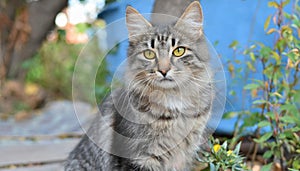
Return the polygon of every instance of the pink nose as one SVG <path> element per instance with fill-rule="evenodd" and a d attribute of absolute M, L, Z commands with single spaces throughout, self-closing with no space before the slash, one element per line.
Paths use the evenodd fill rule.
<path fill-rule="evenodd" d="M 170 70 L 163 69 L 159 70 L 158 70 L 165 78 L 167 74 L 167 72 Z"/>

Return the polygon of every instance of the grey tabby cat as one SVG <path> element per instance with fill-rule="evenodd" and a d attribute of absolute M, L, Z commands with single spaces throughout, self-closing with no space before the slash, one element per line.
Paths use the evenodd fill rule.
<path fill-rule="evenodd" d="M 152 25 L 139 13 L 133 7 L 127 7 L 126 14 L 126 22 L 129 33 L 129 41 L 127 65 L 123 87 L 114 91 L 107 97 L 99 108 L 99 114 L 82 140 L 70 154 L 65 167 L 67 171 L 172 171 L 181 171 L 190 170 L 200 145 L 203 139 L 207 122 L 210 115 L 213 97 L 212 80 L 209 65 L 210 57 L 206 45 L 202 27 L 202 12 L 199 2 L 195 1 L 189 5 L 177 22 L 171 25 L 159 26 Z"/>

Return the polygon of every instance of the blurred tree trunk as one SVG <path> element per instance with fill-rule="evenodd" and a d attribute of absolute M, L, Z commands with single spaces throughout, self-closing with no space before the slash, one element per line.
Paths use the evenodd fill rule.
<path fill-rule="evenodd" d="M 27 59 L 31 58 L 36 52 L 49 32 L 54 27 L 54 23 L 55 17 L 61 10 L 67 6 L 67 0 L 1 0 L 0 3 L 0 73 L 0 81 L 7 78 L 20 79 L 24 79 L 25 74 L 21 67 L 22 63 Z"/>
<path fill-rule="evenodd" d="M 182 14 L 188 5 L 195 0 L 156 0 L 154 6 L 152 13 L 159 13 L 168 15 L 173 16 L 179 18 Z M 171 23 L 176 21 L 176 18 L 172 19 L 169 17 L 164 17 L 160 15 L 159 16 L 154 14 L 152 16 L 152 22 L 155 23 L 160 24 L 164 24 Z"/>

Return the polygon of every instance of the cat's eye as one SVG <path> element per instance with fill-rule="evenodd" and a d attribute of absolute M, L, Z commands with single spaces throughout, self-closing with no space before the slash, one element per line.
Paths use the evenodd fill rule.
<path fill-rule="evenodd" d="M 174 50 L 173 51 L 173 55 L 177 57 L 179 57 L 183 55 L 184 55 L 184 54 L 186 50 L 186 48 L 184 47 L 178 47 Z"/>
<path fill-rule="evenodd" d="M 143 53 L 145 58 L 150 59 L 154 59 L 156 56 L 155 52 L 151 50 L 145 50 Z"/>

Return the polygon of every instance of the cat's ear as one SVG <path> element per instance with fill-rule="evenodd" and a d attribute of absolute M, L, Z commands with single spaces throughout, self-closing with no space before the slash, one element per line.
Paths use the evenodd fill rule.
<path fill-rule="evenodd" d="M 201 6 L 199 2 L 197 1 L 195 1 L 191 3 L 186 9 L 175 25 L 175 28 L 177 28 L 191 34 L 193 36 L 198 36 L 200 37 L 203 33 L 203 15 Z"/>
<path fill-rule="evenodd" d="M 137 10 L 130 6 L 129 5 L 126 9 L 126 23 L 129 35 L 129 40 L 130 38 L 130 37 L 144 33 L 146 29 L 153 26 L 137 11 Z"/>

